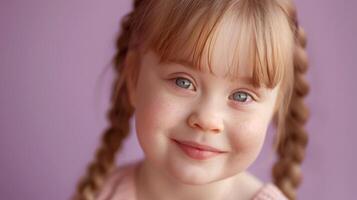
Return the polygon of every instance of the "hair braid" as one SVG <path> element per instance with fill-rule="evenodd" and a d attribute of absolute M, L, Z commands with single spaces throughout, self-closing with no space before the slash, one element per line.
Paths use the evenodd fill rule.
<path fill-rule="evenodd" d="M 308 109 L 304 103 L 304 97 L 309 93 L 309 84 L 304 80 L 304 75 L 308 67 L 308 62 L 305 49 L 306 45 L 306 37 L 304 31 L 298 24 L 295 11 L 293 12 L 293 16 L 295 27 L 295 38 L 294 67 L 294 87 L 292 93 L 290 104 L 287 111 L 285 122 L 284 134 L 281 141 L 279 141 L 277 152 L 279 159 L 273 167 L 273 178 L 275 183 L 289 199 L 295 200 L 297 198 L 296 189 L 299 185 L 302 179 L 301 166 L 302 161 L 303 161 L 308 140 L 308 136 L 304 128 L 304 124 L 306 123 L 308 116 Z"/>
<path fill-rule="evenodd" d="M 87 169 L 86 175 L 82 178 L 78 184 L 76 192 L 72 198 L 74 200 L 94 200 L 101 188 L 107 175 L 108 175 L 115 165 L 115 156 L 117 152 L 122 146 L 123 140 L 128 136 L 130 129 L 130 119 L 133 113 L 133 108 L 130 104 L 127 88 L 123 71 L 123 62 L 127 54 L 131 35 L 131 27 L 132 17 L 139 5 L 144 0 L 134 0 L 134 10 L 123 18 L 121 24 L 121 33 L 117 40 L 116 46 L 117 52 L 113 60 L 114 67 L 117 74 L 117 77 L 113 84 L 113 90 L 111 98 L 111 107 L 108 112 L 107 116 L 110 122 L 110 127 L 103 133 L 101 144 L 96 152 L 94 161 L 90 163 Z"/>

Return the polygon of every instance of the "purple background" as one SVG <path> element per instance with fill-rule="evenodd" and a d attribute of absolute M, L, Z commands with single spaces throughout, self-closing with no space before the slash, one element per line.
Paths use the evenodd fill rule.
<path fill-rule="evenodd" d="M 60 1 L 34 0 L 30 1 L 8 0 L 1 0 L 0 5 L 0 185 L 0 199 L 10 199 L 52 200 L 68 199 L 87 164 L 92 158 L 102 132 L 107 126 L 105 115 L 107 109 L 112 78 L 112 73 L 108 65 L 114 52 L 114 42 L 119 20 L 131 8 L 131 2 L 127 0 L 115 0 L 100 1 L 86 0 Z M 310 61 L 310 68 L 308 79 L 311 84 L 311 92 L 306 101 L 311 108 L 311 117 L 307 127 L 310 134 L 310 138 L 306 161 L 303 166 L 304 182 L 299 191 L 299 199 L 354 199 L 357 175 L 356 146 L 357 135 L 356 130 L 356 76 L 357 70 L 355 62 L 357 55 L 356 1 L 352 0 L 296 0 L 300 20 L 308 35 L 308 50 Z M 268 140 L 258 161 L 250 169 L 264 180 L 269 180 L 269 170 L 274 157 Z M 126 144 L 125 153 L 120 155 L 119 161 L 128 162 L 143 156 L 134 136 Z"/>

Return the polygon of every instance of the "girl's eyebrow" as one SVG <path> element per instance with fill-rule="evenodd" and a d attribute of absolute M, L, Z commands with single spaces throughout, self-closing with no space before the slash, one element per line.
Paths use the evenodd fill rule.
<path fill-rule="evenodd" d="M 192 69 L 196 71 L 198 71 L 198 68 L 193 66 L 195 65 L 191 62 L 187 60 L 183 59 L 175 58 L 171 58 L 173 59 L 169 59 L 163 63 L 170 64 L 178 64 L 186 68 Z"/>
<path fill-rule="evenodd" d="M 243 83 L 249 85 L 254 86 L 254 82 L 252 77 L 246 76 L 242 77 L 244 76 L 236 77 L 238 76 L 227 76 L 229 81 L 233 83 Z M 176 64 L 178 64 L 186 68 L 196 70 L 194 71 L 199 71 L 197 67 L 192 67 L 194 66 L 191 62 L 184 59 L 180 59 L 174 58 L 175 59 L 170 59 L 166 62 L 169 64 L 171 63 Z"/>

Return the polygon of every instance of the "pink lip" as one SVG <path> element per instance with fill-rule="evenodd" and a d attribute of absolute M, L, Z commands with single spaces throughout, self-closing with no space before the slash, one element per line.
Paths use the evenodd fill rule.
<path fill-rule="evenodd" d="M 181 149 L 185 154 L 194 159 L 200 160 L 204 160 L 210 158 L 211 158 L 225 152 L 218 149 L 214 148 L 210 146 L 200 144 L 193 142 L 187 141 L 183 141 L 173 140 Z"/>
<path fill-rule="evenodd" d="M 182 141 L 174 140 L 177 142 L 181 144 L 183 144 L 191 147 L 196 148 L 200 150 L 215 152 L 222 153 L 224 152 L 220 150 L 212 147 L 210 146 L 200 144 L 195 142 L 186 141 Z"/>

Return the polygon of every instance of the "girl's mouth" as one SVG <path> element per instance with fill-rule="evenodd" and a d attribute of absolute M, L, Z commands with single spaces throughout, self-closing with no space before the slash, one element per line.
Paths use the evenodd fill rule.
<path fill-rule="evenodd" d="M 173 142 L 188 156 L 193 159 L 198 160 L 204 160 L 217 156 L 226 152 L 219 150 L 210 146 L 198 144 L 198 143 L 187 141 L 180 141 L 172 139 Z"/>

